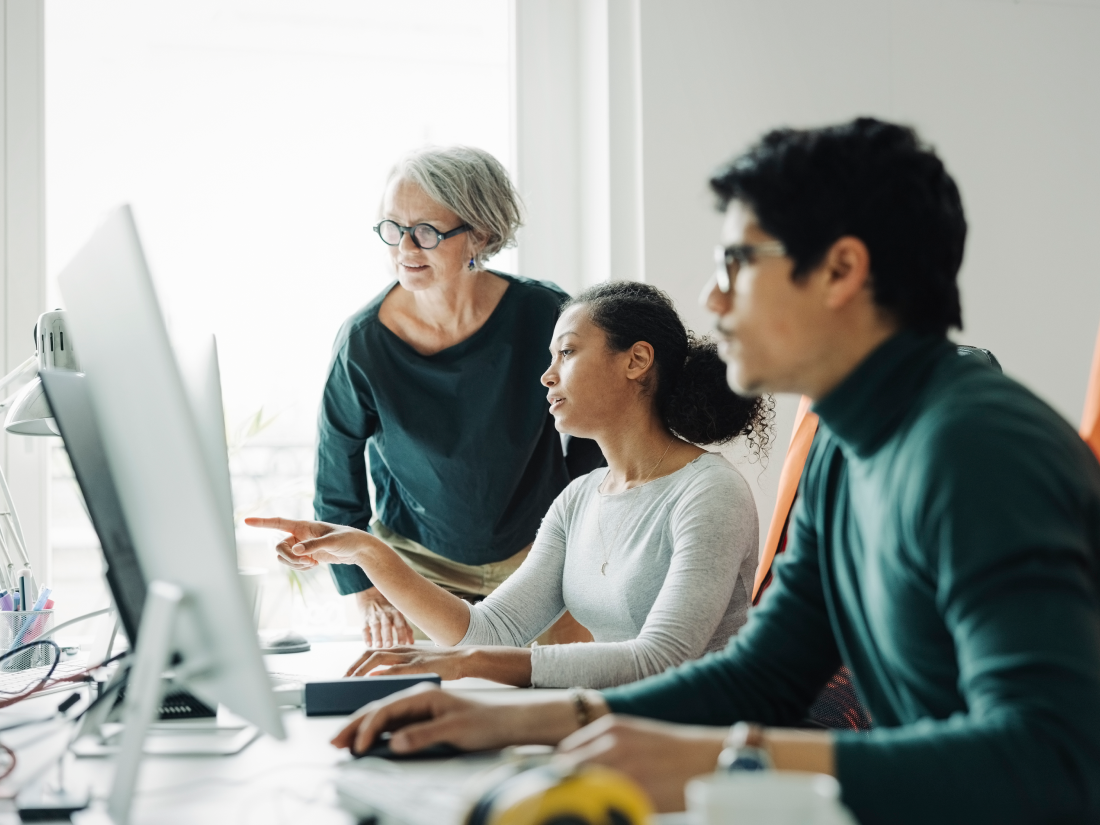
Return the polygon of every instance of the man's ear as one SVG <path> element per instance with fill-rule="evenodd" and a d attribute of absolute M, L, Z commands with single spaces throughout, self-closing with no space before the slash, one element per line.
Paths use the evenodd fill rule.
<path fill-rule="evenodd" d="M 654 349 L 648 342 L 641 341 L 634 344 L 629 352 L 630 358 L 627 365 L 627 378 L 638 381 L 652 371 L 655 362 Z"/>
<path fill-rule="evenodd" d="M 830 309 L 840 309 L 850 304 L 865 288 L 869 288 L 871 284 L 870 254 L 862 239 L 850 236 L 842 236 L 830 247 L 820 268 L 825 273 L 825 305 Z"/>

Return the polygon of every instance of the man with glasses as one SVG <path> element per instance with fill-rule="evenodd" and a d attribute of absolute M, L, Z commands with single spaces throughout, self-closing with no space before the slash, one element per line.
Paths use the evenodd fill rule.
<path fill-rule="evenodd" d="M 334 741 L 360 750 L 382 730 L 403 725 L 390 742 L 395 751 L 414 750 L 442 740 L 470 749 L 519 741 L 557 743 L 570 759 L 611 764 L 635 777 L 664 811 L 681 808 L 686 779 L 716 769 L 789 769 L 833 774 L 840 780 L 843 800 L 863 823 L 1100 822 L 1100 465 L 1072 427 L 1030 391 L 975 359 L 958 357 L 945 332 L 962 324 L 957 280 L 967 229 L 958 189 L 939 158 L 908 129 L 868 118 L 826 129 L 773 131 L 711 179 L 725 217 L 719 272 L 704 295 L 718 322 L 730 386 L 745 392 L 791 392 L 811 397 L 821 428 L 808 457 L 784 552 L 768 593 L 726 650 L 632 685 L 535 703 L 482 705 L 439 691 L 420 691 L 367 710 Z M 876 727 L 868 732 L 798 730 L 815 696 L 841 663 L 847 666 Z"/>

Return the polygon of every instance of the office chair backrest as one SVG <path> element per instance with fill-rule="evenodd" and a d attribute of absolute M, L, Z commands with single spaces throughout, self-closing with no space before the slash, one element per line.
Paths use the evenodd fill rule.
<path fill-rule="evenodd" d="M 1087 442 L 1100 460 L 1100 334 L 1098 334 L 1090 376 L 1087 388 L 1084 410 L 1080 430 L 1081 437 Z"/>

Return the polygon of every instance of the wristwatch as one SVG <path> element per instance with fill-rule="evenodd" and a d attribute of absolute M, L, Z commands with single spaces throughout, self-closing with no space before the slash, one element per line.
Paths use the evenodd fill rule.
<path fill-rule="evenodd" d="M 718 758 L 716 772 L 759 771 L 773 769 L 772 760 L 765 746 L 763 726 L 742 722 L 733 725 L 725 740 L 723 749 Z"/>

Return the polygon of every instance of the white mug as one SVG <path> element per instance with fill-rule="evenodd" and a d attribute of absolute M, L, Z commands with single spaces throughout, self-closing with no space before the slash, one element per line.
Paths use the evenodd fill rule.
<path fill-rule="evenodd" d="M 834 778 L 823 774 L 789 771 L 741 771 L 730 773 L 719 773 L 693 779 L 686 786 L 687 809 L 698 825 L 734 825 L 765 822 L 771 825 L 856 825 L 855 820 L 840 801 L 840 786 Z"/>
<path fill-rule="evenodd" d="M 259 628 L 263 578 L 268 574 L 266 568 L 251 567 L 238 569 L 239 575 L 244 593 L 247 607 L 257 630 Z"/>

